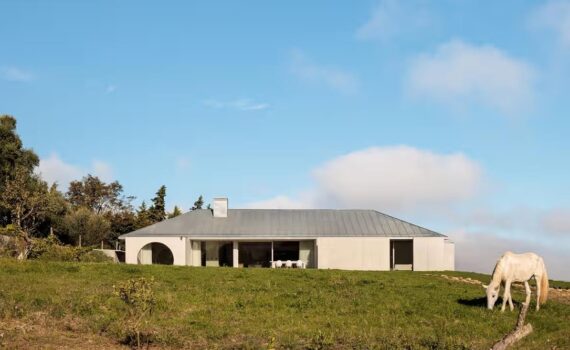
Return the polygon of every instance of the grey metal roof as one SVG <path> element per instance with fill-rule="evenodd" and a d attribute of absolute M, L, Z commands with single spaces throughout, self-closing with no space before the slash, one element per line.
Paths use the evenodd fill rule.
<path fill-rule="evenodd" d="M 180 236 L 203 237 L 276 237 L 291 238 L 314 237 L 361 237 L 365 236 L 376 237 L 446 237 L 441 234 L 373 210 L 290 209 L 229 209 L 227 218 L 214 217 L 211 210 L 204 209 L 192 211 L 121 236 L 119 238 L 147 236 Z"/>

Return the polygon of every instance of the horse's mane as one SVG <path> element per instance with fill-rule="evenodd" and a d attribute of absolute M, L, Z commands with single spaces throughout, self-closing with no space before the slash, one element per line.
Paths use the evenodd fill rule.
<path fill-rule="evenodd" d="M 503 263 L 504 256 L 500 256 L 502 257 L 498 259 L 493 271 L 492 276 L 492 282 L 496 283 L 498 285 L 500 284 L 502 279 Z"/>

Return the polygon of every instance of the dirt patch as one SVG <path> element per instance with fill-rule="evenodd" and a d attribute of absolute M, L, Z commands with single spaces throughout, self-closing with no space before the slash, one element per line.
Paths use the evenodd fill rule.
<path fill-rule="evenodd" d="M 38 313 L 22 319 L 0 319 L 0 349 L 80 349 L 96 350 L 109 349 L 113 350 L 118 349 L 128 349 L 128 347 L 123 346 L 106 337 L 96 334 L 91 333 L 83 327 L 80 320 L 70 319 L 55 320 L 44 314 Z"/>

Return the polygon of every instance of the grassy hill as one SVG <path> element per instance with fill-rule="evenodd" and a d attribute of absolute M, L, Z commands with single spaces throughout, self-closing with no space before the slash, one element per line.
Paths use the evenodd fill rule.
<path fill-rule="evenodd" d="M 327 270 L 285 270 L 116 265 L 112 264 L 60 263 L 32 261 L 21 263 L 10 260 L 0 260 L 0 348 L 76 348 L 81 344 L 83 348 L 103 349 L 124 347 L 119 343 L 124 337 L 124 314 L 126 306 L 113 293 L 113 285 L 127 279 L 141 276 L 154 277 L 157 304 L 146 330 L 152 340 L 151 348 L 223 348 L 392 349 L 486 349 L 514 327 L 518 313 L 485 310 L 484 290 L 479 286 L 447 279 L 432 274 L 417 272 L 358 272 Z M 539 313 L 530 310 L 527 319 L 536 330 L 518 345 L 519 349 L 570 349 L 570 305 L 556 300 L 548 302 Z M 448 275 L 474 278 L 488 282 L 489 276 L 455 272 Z M 514 301 L 523 301 L 522 292 L 515 290 Z M 559 286 L 570 287 L 568 283 Z"/>

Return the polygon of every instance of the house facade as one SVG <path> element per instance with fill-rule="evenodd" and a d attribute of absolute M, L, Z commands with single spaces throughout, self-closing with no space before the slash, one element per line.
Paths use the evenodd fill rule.
<path fill-rule="evenodd" d="M 125 262 L 132 264 L 166 264 L 196 266 L 259 267 L 274 267 L 276 262 L 301 261 L 303 267 L 312 268 L 358 270 L 404 270 L 427 271 L 454 270 L 454 244 L 444 235 L 373 210 L 329 210 L 319 209 L 297 210 L 265 209 L 228 209 L 228 198 L 214 198 L 212 210 L 206 209 L 192 211 L 118 237 L 125 241 Z"/>

